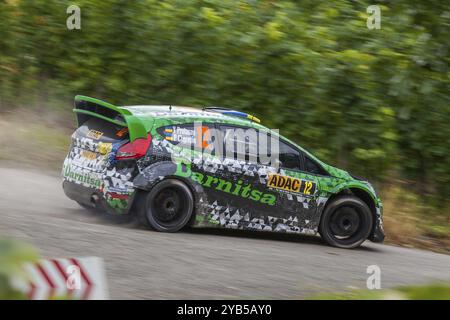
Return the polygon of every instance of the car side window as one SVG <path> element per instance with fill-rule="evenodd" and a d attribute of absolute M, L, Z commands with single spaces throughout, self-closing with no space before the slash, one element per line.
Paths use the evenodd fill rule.
<path fill-rule="evenodd" d="M 195 127 L 193 123 L 186 124 L 177 124 L 165 126 L 158 128 L 157 131 L 164 139 L 175 145 L 178 145 L 189 148 L 192 148 L 196 150 L 205 150 L 211 143 L 210 129 L 210 125 L 204 124 Z"/>
<path fill-rule="evenodd" d="M 310 173 L 314 174 L 325 175 L 326 173 L 322 168 L 321 166 L 311 159 L 309 158 L 305 155 L 305 170 Z"/>
<path fill-rule="evenodd" d="M 224 157 L 234 159 L 244 160 L 253 163 L 257 161 L 257 132 L 251 128 L 225 125 L 220 125 L 219 127 L 223 141 L 223 153 Z"/>
<path fill-rule="evenodd" d="M 280 140 L 279 145 L 279 160 L 281 163 L 281 167 L 284 168 L 289 169 L 300 170 L 300 155 L 299 151 L 294 148 L 286 143 Z"/>

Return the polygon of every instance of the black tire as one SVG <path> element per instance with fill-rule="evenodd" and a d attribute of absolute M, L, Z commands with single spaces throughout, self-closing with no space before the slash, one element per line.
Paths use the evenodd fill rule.
<path fill-rule="evenodd" d="M 354 196 L 346 196 L 334 198 L 331 203 L 327 205 L 322 215 L 319 227 L 319 232 L 321 236 L 329 245 L 341 248 L 351 249 L 359 246 L 369 237 L 373 224 L 373 217 L 370 209 L 365 202 Z"/>
<path fill-rule="evenodd" d="M 153 187 L 149 193 L 141 193 L 137 200 L 141 202 L 138 206 L 138 217 L 141 223 L 155 230 L 163 232 L 176 232 L 183 228 L 190 220 L 193 212 L 194 204 L 194 199 L 191 191 L 187 185 L 180 181 L 175 179 L 168 179 L 160 182 Z"/>

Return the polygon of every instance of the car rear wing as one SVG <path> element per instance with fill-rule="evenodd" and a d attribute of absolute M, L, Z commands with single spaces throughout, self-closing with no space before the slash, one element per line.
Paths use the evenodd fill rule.
<path fill-rule="evenodd" d="M 79 127 L 91 117 L 95 117 L 115 124 L 119 126 L 127 127 L 129 132 L 130 141 L 140 138 L 147 138 L 147 131 L 143 123 L 128 110 L 124 109 L 101 100 L 81 95 L 77 95 L 75 98 L 73 111 L 76 113 L 77 123 Z"/>

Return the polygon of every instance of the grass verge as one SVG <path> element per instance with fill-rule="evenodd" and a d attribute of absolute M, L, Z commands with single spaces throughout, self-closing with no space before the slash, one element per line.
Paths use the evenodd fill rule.
<path fill-rule="evenodd" d="M 307 300 L 450 300 L 450 284 L 428 284 L 430 285 L 418 286 L 407 286 L 390 289 L 372 290 L 356 290 L 348 292 L 334 293 L 326 293 L 314 295 L 307 298 Z"/>
<path fill-rule="evenodd" d="M 437 252 L 450 254 L 450 208 L 438 209 L 423 202 L 418 195 L 408 190 L 408 183 L 401 181 L 396 181 L 394 184 L 382 186 L 381 198 L 383 202 L 384 210 L 384 223 L 386 235 L 386 243 L 398 245 L 406 247 L 411 247 L 431 250 Z"/>
<path fill-rule="evenodd" d="M 12 164 L 16 166 L 33 167 L 37 167 L 55 170 L 59 170 L 61 166 L 69 147 L 71 134 L 74 128 L 74 121 L 64 114 L 63 118 L 68 121 L 61 121 L 61 114 L 47 113 L 38 115 L 24 110 L 15 110 L 14 112 L 8 113 L 5 112 L 0 114 L 0 161 Z"/>

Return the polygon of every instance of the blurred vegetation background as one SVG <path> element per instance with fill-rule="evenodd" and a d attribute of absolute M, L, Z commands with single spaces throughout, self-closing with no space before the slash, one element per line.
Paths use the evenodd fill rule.
<path fill-rule="evenodd" d="M 44 157 L 38 143 L 19 139 L 13 128 L 25 136 L 31 131 L 46 141 L 50 130 L 64 130 L 63 138 L 74 124 L 70 112 L 74 94 L 90 95 L 121 105 L 139 104 L 216 105 L 231 107 L 256 115 L 269 127 L 280 128 L 282 133 L 308 149 L 324 161 L 375 181 L 384 199 L 388 240 L 401 244 L 450 249 L 450 81 L 449 77 L 450 3 L 446 1 L 372 1 L 202 0 L 143 0 L 137 1 L 115 0 L 102 1 L 88 0 L 65 1 L 57 0 L 0 0 L 0 123 L 3 127 L 2 148 L 12 140 L 28 150 L 40 149 L 27 160 L 34 161 Z M 369 30 L 366 25 L 367 7 L 375 4 L 381 7 L 381 30 Z M 66 8 L 73 3 L 81 8 L 81 30 L 68 30 Z M 46 157 L 59 163 L 64 156 L 65 139 L 53 139 L 58 149 Z M 35 114 L 33 125 L 17 126 L 12 120 L 25 121 L 30 114 Z M 4 159 L 14 152 L 6 147 L 0 157 Z"/>

